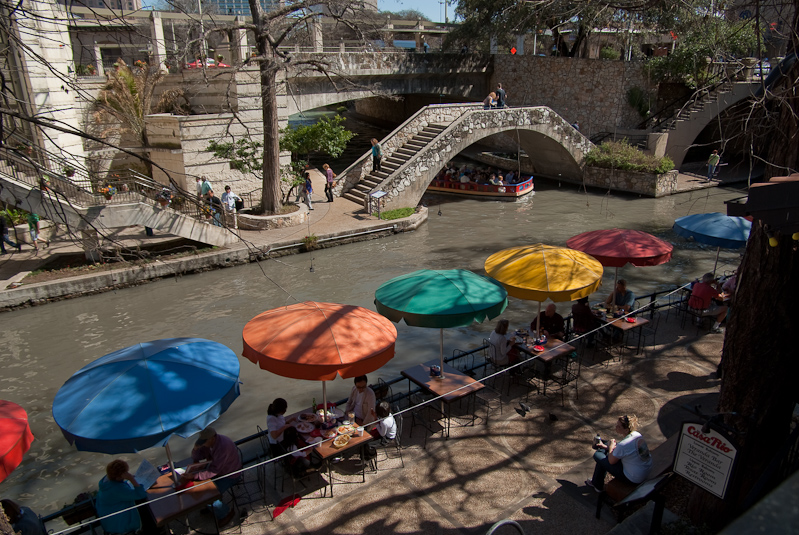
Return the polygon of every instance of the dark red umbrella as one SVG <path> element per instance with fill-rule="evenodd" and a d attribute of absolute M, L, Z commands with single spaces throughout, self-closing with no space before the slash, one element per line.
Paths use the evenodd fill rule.
<path fill-rule="evenodd" d="M 22 407 L 12 402 L 0 400 L 0 483 L 21 463 L 24 453 L 28 451 L 34 438 L 29 426 L 26 412 Z"/>
<path fill-rule="evenodd" d="M 616 279 L 619 268 L 629 263 L 637 267 L 658 265 L 667 262 L 671 259 L 673 246 L 669 243 L 646 232 L 628 229 L 618 229 L 614 228 L 592 231 L 577 235 L 567 240 L 567 247 L 587 253 L 597 259 L 603 266 L 616 268 Z"/>

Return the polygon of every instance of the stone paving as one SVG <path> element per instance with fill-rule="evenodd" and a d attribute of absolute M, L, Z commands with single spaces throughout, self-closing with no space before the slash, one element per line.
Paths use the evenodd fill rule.
<path fill-rule="evenodd" d="M 692 327 L 681 329 L 673 313 L 667 322 L 662 319 L 655 346 L 648 346 L 641 356 L 629 349 L 622 363 L 593 360 L 591 349 L 581 350 L 582 370 L 577 393 L 570 389 L 563 407 L 558 393 L 546 397 L 532 393 L 528 401 L 532 410 L 523 417 L 515 409 L 528 393 L 518 385 L 504 399 L 501 416 L 494 411 L 486 421 L 485 409 L 478 407 L 476 426 L 453 427 L 449 440 L 437 435 L 428 437 L 426 449 L 422 448 L 424 427 L 410 429 L 411 417 L 404 413 L 403 451 L 404 469 L 398 459 L 380 460 L 378 472 L 367 471 L 365 484 L 354 461 L 346 460 L 334 465 L 335 495 L 323 497 L 315 476 L 308 488 L 298 488 L 303 500 L 272 521 L 270 511 L 281 498 L 291 494 L 290 481 L 284 493 L 268 484 L 265 499 L 256 483 L 254 470 L 248 474 L 252 503 L 244 506 L 249 516 L 226 527 L 224 533 L 259 534 L 424 534 L 485 533 L 494 522 L 513 518 L 529 533 L 601 535 L 616 526 L 616 519 L 607 507 L 598 521 L 594 516 L 597 494 L 582 483 L 593 471 L 591 440 L 596 432 L 610 438 L 615 420 L 622 414 L 637 413 L 651 448 L 678 431 L 680 422 L 693 416 L 681 406 L 702 403 L 706 411 L 712 410 L 719 383 L 714 374 L 721 353 L 722 335 L 699 333 Z M 214 531 L 199 514 L 189 523 L 202 531 Z M 394 386 L 395 393 L 406 389 L 405 382 Z"/>

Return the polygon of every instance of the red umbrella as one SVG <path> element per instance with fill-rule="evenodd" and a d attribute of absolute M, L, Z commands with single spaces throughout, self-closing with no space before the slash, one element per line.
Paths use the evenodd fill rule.
<path fill-rule="evenodd" d="M 355 377 L 374 371 L 393 358 L 397 331 L 392 322 L 376 312 L 358 306 L 308 301 L 263 312 L 248 322 L 243 329 L 243 356 L 258 364 L 261 368 L 282 376 L 297 379 L 324 381 L 333 380 L 338 374 L 343 378 Z"/>
<path fill-rule="evenodd" d="M 12 402 L 0 400 L 0 483 L 21 463 L 24 452 L 27 452 L 34 438 L 29 426 L 26 412 L 22 407 Z"/>
<path fill-rule="evenodd" d="M 658 265 L 667 262 L 671 259 L 673 246 L 667 242 L 643 231 L 628 229 L 617 229 L 613 228 L 586 232 L 575 236 L 567 240 L 568 247 L 587 253 L 597 259 L 603 266 L 616 268 L 616 275 L 614 279 L 614 288 L 619 268 L 629 263 L 637 267 Z"/>

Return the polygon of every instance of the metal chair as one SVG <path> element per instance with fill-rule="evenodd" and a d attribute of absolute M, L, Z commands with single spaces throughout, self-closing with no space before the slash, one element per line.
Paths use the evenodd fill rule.
<path fill-rule="evenodd" d="M 371 460 L 374 470 L 378 472 L 378 458 L 380 450 L 386 452 L 386 460 L 390 459 L 388 451 L 393 448 L 399 456 L 402 468 L 404 468 L 404 461 L 402 454 L 401 438 L 403 430 L 403 417 L 397 404 L 392 405 L 392 412 L 397 428 L 395 438 L 389 441 L 384 444 L 380 444 L 373 446 L 376 451 L 375 457 Z"/>
<path fill-rule="evenodd" d="M 499 372 L 504 372 L 496 375 L 491 379 L 486 381 L 485 385 L 492 388 L 497 391 L 502 392 L 504 388 L 504 384 L 507 382 L 506 395 L 510 397 L 510 383 L 509 374 L 502 371 L 507 369 L 507 365 L 496 364 L 497 356 L 499 353 L 499 349 L 487 339 L 483 339 L 483 344 L 484 348 L 483 352 L 486 363 L 486 376 L 493 375 Z M 498 379 L 500 383 L 498 388 L 497 384 Z"/>
<path fill-rule="evenodd" d="M 558 359 L 558 364 L 560 364 L 560 369 L 554 372 L 550 382 L 554 386 L 549 388 L 560 389 L 561 395 L 562 406 L 565 406 L 565 392 L 569 385 L 573 385 L 577 399 L 579 399 L 578 384 L 581 367 L 581 360 L 575 351 Z"/>
<path fill-rule="evenodd" d="M 446 418 L 446 415 L 431 403 L 425 403 L 426 399 L 420 394 L 416 392 L 410 394 L 410 402 L 412 407 L 411 414 L 412 420 L 409 438 L 412 438 L 413 428 L 420 425 L 430 432 L 431 436 L 441 431 L 443 437 L 446 432 L 446 426 L 441 424 L 440 420 Z M 428 433 L 424 433 L 424 440 L 423 449 L 426 449 L 426 445 Z"/>
<path fill-rule="evenodd" d="M 638 337 L 638 354 L 645 350 L 646 342 L 647 337 L 651 336 L 653 346 L 656 345 L 656 335 L 661 317 L 661 313 L 659 311 L 655 311 L 652 316 L 649 323 L 647 325 L 632 331 L 633 335 Z"/>

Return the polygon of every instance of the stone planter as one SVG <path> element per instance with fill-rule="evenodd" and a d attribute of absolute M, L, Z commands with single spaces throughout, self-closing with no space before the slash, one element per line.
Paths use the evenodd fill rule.
<path fill-rule="evenodd" d="M 584 170 L 584 182 L 586 186 L 590 186 L 618 191 L 622 191 L 644 195 L 650 197 L 660 197 L 673 194 L 676 190 L 678 171 L 674 170 L 661 174 L 656 174 L 586 166 Z"/>
<path fill-rule="evenodd" d="M 291 227 L 307 223 L 309 216 L 309 211 L 307 205 L 300 203 L 297 211 L 287 214 L 268 216 L 262 216 L 250 214 L 243 212 L 237 213 L 238 221 L 238 228 L 244 230 L 266 230 Z"/>

